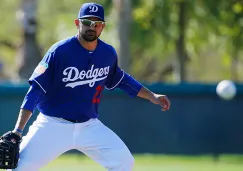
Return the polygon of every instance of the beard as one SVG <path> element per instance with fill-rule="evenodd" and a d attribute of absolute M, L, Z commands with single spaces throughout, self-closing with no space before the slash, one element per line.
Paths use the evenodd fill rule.
<path fill-rule="evenodd" d="M 87 31 L 81 33 L 81 36 L 85 41 L 90 42 L 97 40 L 99 36 L 96 35 L 96 32 L 91 30 L 87 30 Z"/>

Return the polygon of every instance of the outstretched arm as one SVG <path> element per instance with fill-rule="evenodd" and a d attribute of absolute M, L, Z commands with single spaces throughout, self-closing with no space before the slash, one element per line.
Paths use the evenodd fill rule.
<path fill-rule="evenodd" d="M 166 95 L 156 94 L 150 91 L 150 90 L 143 86 L 138 93 L 137 96 L 151 101 L 153 103 L 161 106 L 162 107 L 162 111 L 165 111 L 170 109 L 170 101 L 167 97 Z"/>
<path fill-rule="evenodd" d="M 162 111 L 165 111 L 170 109 L 170 102 L 168 98 L 164 95 L 154 93 L 145 87 L 131 76 L 122 70 L 117 66 L 116 66 L 113 72 L 109 77 L 106 87 L 108 90 L 112 90 L 116 88 L 119 88 L 124 91 L 128 94 L 133 97 L 136 96 L 149 100 L 153 103 L 161 106 L 162 107 Z"/>

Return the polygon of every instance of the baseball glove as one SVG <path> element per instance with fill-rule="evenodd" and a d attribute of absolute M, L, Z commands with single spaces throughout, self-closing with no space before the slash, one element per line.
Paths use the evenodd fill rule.
<path fill-rule="evenodd" d="M 15 134 L 10 131 L 4 134 L 4 135 L 0 137 L 0 169 L 14 169 L 17 167 L 19 156 L 19 146 L 22 138 Z"/>

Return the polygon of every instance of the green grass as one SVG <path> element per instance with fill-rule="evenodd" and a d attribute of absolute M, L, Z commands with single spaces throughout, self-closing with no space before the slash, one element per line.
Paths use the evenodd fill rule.
<path fill-rule="evenodd" d="M 135 155 L 135 162 L 134 171 L 243 171 L 243 156 L 221 156 L 218 162 L 213 161 L 212 157 L 208 156 L 189 157 L 175 156 L 165 156 L 151 155 Z M 82 155 L 64 155 L 53 161 L 40 170 L 43 171 L 100 171 L 106 171 L 100 165 L 91 160 L 87 157 Z"/>
<path fill-rule="evenodd" d="M 135 159 L 135 166 L 133 171 L 243 171 L 243 156 L 229 155 L 225 155 L 220 157 L 219 161 L 215 162 L 211 156 L 189 156 L 191 157 L 182 156 L 148 155 L 134 155 Z M 91 160 L 87 157 L 83 155 L 63 155 L 57 159 L 53 161 L 39 171 L 107 171 L 98 164 Z"/>

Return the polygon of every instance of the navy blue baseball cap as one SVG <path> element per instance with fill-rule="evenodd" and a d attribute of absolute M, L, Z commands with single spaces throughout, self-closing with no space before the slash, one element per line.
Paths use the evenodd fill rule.
<path fill-rule="evenodd" d="M 105 21 L 104 16 L 104 9 L 101 5 L 94 3 L 84 3 L 81 7 L 79 11 L 78 18 L 82 18 L 80 19 L 91 17 L 96 17 L 103 21 Z"/>

